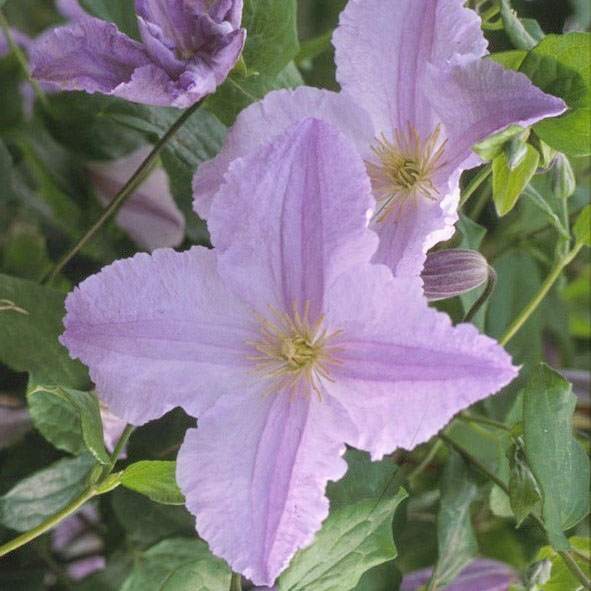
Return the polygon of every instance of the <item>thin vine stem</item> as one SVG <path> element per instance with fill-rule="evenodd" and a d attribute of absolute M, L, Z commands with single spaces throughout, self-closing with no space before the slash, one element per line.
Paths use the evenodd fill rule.
<path fill-rule="evenodd" d="M 232 576 L 230 584 L 230 591 L 242 591 L 241 575 L 237 573 L 232 573 Z"/>
<path fill-rule="evenodd" d="M 532 298 L 514 321 L 507 329 L 503 336 L 500 340 L 500 344 L 504 346 L 522 327 L 534 312 L 543 300 L 561 274 L 564 269 L 576 256 L 582 247 L 580 242 L 568 255 L 558 262 L 543 283 L 536 294 Z"/>
<path fill-rule="evenodd" d="M 425 470 L 431 463 L 435 457 L 442 445 L 441 441 L 437 439 L 427 454 L 419 464 L 408 474 L 407 478 L 412 485 L 413 481 L 417 479 L 417 477 L 425 471 Z"/>
<path fill-rule="evenodd" d="M 62 256 L 48 275 L 43 279 L 42 283 L 51 283 L 69 262 L 97 232 L 119 209 L 141 184 L 156 165 L 163 149 L 201 105 L 203 101 L 199 101 L 185 111 L 181 115 L 169 129 L 119 192 L 111 201 L 97 220 L 77 242 Z"/>
<path fill-rule="evenodd" d="M 110 458 L 110 463 L 108 467 L 107 475 L 112 472 L 121 453 L 124 447 L 132 433 L 135 427 L 131 424 L 127 424 L 120 437 L 118 441 Z"/>
<path fill-rule="evenodd" d="M 0 547 L 0 557 L 3 556 L 24 545 L 52 529 L 56 525 L 69 516 L 74 513 L 96 494 L 95 488 L 91 488 L 83 492 L 83 493 L 63 509 L 48 519 L 38 526 L 28 531 L 8 542 Z"/>
<path fill-rule="evenodd" d="M 462 193 L 462 196 L 460 201 L 459 208 L 462 208 L 470 198 L 482 184 L 488 178 L 492 172 L 492 167 L 489 163 L 482 168 L 475 176 L 470 182 L 466 188 Z"/>
<path fill-rule="evenodd" d="M 25 55 L 14 39 L 9 25 L 1 8 L 0 11 L 0 27 L 7 41 L 12 52 L 15 56 L 21 69 L 29 82 L 38 98 L 42 102 L 44 107 L 48 107 L 47 97 L 39 85 L 31 76 L 28 61 Z"/>
<path fill-rule="evenodd" d="M 460 419 L 466 422 L 470 422 L 477 423 L 490 426 L 498 429 L 507 431 L 511 431 L 511 428 L 503 423 L 490 418 L 479 415 L 477 416 L 464 412 L 459 415 Z"/>
<path fill-rule="evenodd" d="M 475 316 L 481 308 L 488 300 L 492 294 L 496 285 L 497 276 L 496 272 L 492 266 L 488 265 L 488 277 L 485 289 L 478 299 L 474 303 L 464 317 L 464 322 L 470 322 Z"/>

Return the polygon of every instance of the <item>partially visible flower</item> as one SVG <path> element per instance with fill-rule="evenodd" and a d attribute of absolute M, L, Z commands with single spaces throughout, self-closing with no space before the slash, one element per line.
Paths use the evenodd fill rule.
<path fill-rule="evenodd" d="M 489 559 L 482 558 L 473 561 L 462 570 L 451 584 L 439 588 L 443 591 L 507 591 L 511 584 L 518 581 L 517 573 L 505 563 Z M 426 568 L 404 576 L 399 591 L 418 591 L 422 586 L 427 584 L 432 574 L 432 568 Z"/>
<path fill-rule="evenodd" d="M 240 25 L 242 10 L 242 0 L 134 0 L 142 43 L 138 43 L 119 31 L 115 25 L 89 16 L 77 18 L 73 23 L 51 30 L 37 41 L 32 50 L 32 74 L 35 79 L 56 84 L 61 90 L 80 90 L 118 96 L 131 101 L 148 104 L 186 108 L 214 91 L 235 65 L 243 48 L 246 32 Z M 66 9 L 66 13 L 76 16 L 70 4 Z"/>
<path fill-rule="evenodd" d="M 53 532 L 51 542 L 52 551 L 56 552 L 63 560 L 68 560 L 67 574 L 74 580 L 79 580 L 98 570 L 104 569 L 106 562 L 103 554 L 104 550 L 103 540 L 96 530 L 99 519 L 97 508 L 95 504 L 86 504 L 80 510 L 63 521 L 59 525 Z"/>
<path fill-rule="evenodd" d="M 127 232 L 140 248 L 151 250 L 162 247 L 176 247 L 183 241 L 185 222 L 184 218 L 171 195 L 167 173 L 160 167 L 155 169 L 130 198 L 125 203 L 116 216 L 117 223 Z M 87 168 L 91 181 L 101 201 L 105 204 L 111 201 L 149 154 L 153 147 L 147 146 L 115 161 L 105 162 L 89 162 Z"/>
<path fill-rule="evenodd" d="M 100 402 L 100 412 L 103 429 L 104 444 L 107 452 L 112 453 L 127 424 L 127 422 L 111 412 L 106 403 Z M 126 455 L 125 449 L 123 449 L 119 457 L 124 459 Z"/>
<path fill-rule="evenodd" d="M 398 447 L 410 449 L 431 437 L 460 410 L 500 389 L 518 373 L 503 349 L 468 323 L 454 327 L 447 316 L 427 307 L 419 278 L 394 278 L 387 267 L 370 263 L 378 236 L 367 227 L 366 215 L 374 203 L 363 161 L 348 140 L 327 123 L 308 118 L 247 158 L 234 161 L 210 211 L 209 227 L 216 249 L 199 247 L 180 253 L 166 248 L 117 262 L 86 280 L 67 297 L 62 342 L 73 356 L 87 364 L 98 391 L 116 414 L 134 424 L 142 424 L 179 405 L 198 420 L 198 428 L 188 430 L 177 459 L 177 478 L 199 532 L 213 550 L 257 585 L 272 585 L 298 549 L 309 544 L 328 514 L 327 481 L 340 479 L 346 471 L 345 444 L 369 451 L 374 461 Z"/>
<path fill-rule="evenodd" d="M 10 406 L 0 405 L 0 450 L 8 447 L 32 428 L 32 423 L 27 408 L 22 407 L 18 408 Z"/>
<path fill-rule="evenodd" d="M 486 53 L 486 44 L 477 14 L 464 6 L 466 0 L 350 0 L 342 14 L 333 38 L 336 50 L 337 78 L 343 90 L 340 94 L 306 87 L 272 92 L 242 112 L 227 136 L 225 146 L 216 158 L 200 167 L 194 179 L 195 208 L 201 217 L 207 219 L 213 199 L 231 162 L 252 153 L 261 145 L 297 121 L 309 117 L 323 119 L 335 125 L 353 140 L 366 163 L 378 205 L 371 224 L 381 239 L 374 261 L 388 265 L 396 276 L 419 275 L 428 249 L 453 235 L 459 199 L 459 178 L 462 171 L 478 165 L 482 161 L 471 149 L 475 143 L 513 124 L 527 126 L 545 117 L 560 115 L 566 108 L 561 99 L 545 94 L 533 85 L 524 74 L 508 71 L 491 59 L 481 59 Z"/>
<path fill-rule="evenodd" d="M 67 19 L 72 20 L 76 20 L 88 16 L 88 13 L 82 8 L 77 0 L 56 0 L 56 7 L 59 13 Z"/>
<path fill-rule="evenodd" d="M 435 301 L 454 297 L 470 291 L 484 284 L 488 279 L 491 271 L 485 258 L 476 251 L 464 249 L 450 249 L 428 253 L 421 275 L 426 298 L 431 301 Z"/>

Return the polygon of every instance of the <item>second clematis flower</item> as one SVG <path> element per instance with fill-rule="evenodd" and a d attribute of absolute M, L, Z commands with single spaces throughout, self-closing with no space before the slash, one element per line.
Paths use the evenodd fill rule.
<path fill-rule="evenodd" d="M 90 93 L 98 92 L 145 104 L 186 108 L 212 92 L 224 80 L 239 58 L 245 41 L 246 31 L 240 27 L 243 0 L 135 0 L 138 25 L 143 44 L 139 43 L 119 31 L 115 25 L 89 16 L 84 17 L 71 2 L 60 4 L 59 8 L 77 19 L 73 23 L 59 27 L 42 36 L 33 47 L 31 59 L 33 77 L 42 82 L 52 83 L 63 90 L 83 90 Z"/>
<path fill-rule="evenodd" d="M 507 70 L 490 59 L 483 59 L 487 45 L 476 12 L 464 7 L 465 0 L 350 0 L 342 14 L 333 39 L 336 50 L 337 78 L 343 90 L 340 94 L 308 87 L 273 92 L 241 113 L 227 137 L 225 147 L 215 159 L 201 166 L 194 179 L 195 206 L 201 217 L 207 218 L 213 198 L 232 159 L 248 154 L 296 121 L 308 117 L 323 119 L 335 125 L 353 140 L 366 163 L 378 205 L 371 224 L 381 239 L 375 260 L 388 265 L 395 275 L 419 275 L 428 249 L 453 235 L 459 199 L 459 178 L 462 171 L 477 165 L 482 161 L 470 150 L 475 143 L 512 124 L 527 126 L 543 118 L 558 115 L 565 110 L 564 102 L 535 88 L 525 75 Z"/>
<path fill-rule="evenodd" d="M 365 221 L 374 203 L 364 162 L 348 139 L 326 122 L 307 118 L 247 157 L 233 162 L 208 216 L 214 251 L 199 246 L 180 254 L 167 248 L 114 263 L 85 281 L 67 297 L 66 329 L 61 340 L 72 356 L 86 363 L 102 397 L 119 417 L 140 425 L 179 405 L 198 420 L 198 428 L 188 430 L 178 456 L 177 478 L 200 536 L 208 542 L 212 551 L 258 585 L 271 585 L 299 548 L 311 543 L 330 507 L 324 491 L 328 480 L 338 480 L 346 472 L 345 444 L 369 451 L 374 461 L 400 447 L 410 449 L 433 436 L 460 410 L 500 389 L 518 373 L 504 349 L 469 325 L 452 326 L 448 317 L 428 307 L 418 277 L 395 278 L 386 266 L 369 263 L 379 241 Z"/>

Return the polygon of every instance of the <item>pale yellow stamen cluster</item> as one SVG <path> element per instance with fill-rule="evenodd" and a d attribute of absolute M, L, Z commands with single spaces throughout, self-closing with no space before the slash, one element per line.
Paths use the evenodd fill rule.
<path fill-rule="evenodd" d="M 329 343 L 342 332 L 338 331 L 329 334 L 324 325 L 324 315 L 320 315 L 312 325 L 309 318 L 309 302 L 306 302 L 302 315 L 294 302 L 291 314 L 287 312 L 281 313 L 269 305 L 273 320 L 257 315 L 262 338 L 259 342 L 247 341 L 248 345 L 256 349 L 257 354 L 247 358 L 256 362 L 253 372 L 271 381 L 263 396 L 284 391 L 290 391 L 289 399 L 293 400 L 300 391 L 307 397 L 313 390 L 321 400 L 320 379 L 332 381 L 329 372 L 330 366 L 340 363 L 336 357 L 342 349 Z"/>
<path fill-rule="evenodd" d="M 402 208 L 410 199 L 419 196 L 432 200 L 437 200 L 438 192 L 433 182 L 434 177 L 444 164 L 441 160 L 445 151 L 446 141 L 440 141 L 440 125 L 425 139 L 421 138 L 415 128 L 409 124 L 406 133 L 395 130 L 395 143 L 388 141 L 383 134 L 372 149 L 379 162 L 367 162 L 368 171 L 378 202 L 378 209 L 373 219 L 381 222 L 392 212 L 395 207 L 399 206 L 398 215 L 400 215 Z"/>

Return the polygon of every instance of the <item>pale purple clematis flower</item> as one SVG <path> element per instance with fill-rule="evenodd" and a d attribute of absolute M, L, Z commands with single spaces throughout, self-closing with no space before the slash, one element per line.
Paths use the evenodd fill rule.
<path fill-rule="evenodd" d="M 480 558 L 472 562 L 461 571 L 452 583 L 440 588 L 443 591 L 508 591 L 510 585 L 518 581 L 517 575 L 511 567 L 504 563 L 490 559 Z M 427 584 L 432 575 L 432 569 L 428 568 L 408 574 L 404 577 L 400 587 L 400 591 L 417 591 Z"/>
<path fill-rule="evenodd" d="M 51 544 L 52 550 L 57 553 L 64 559 L 69 561 L 67 569 L 68 574 L 72 579 L 77 581 L 96 571 L 104 568 L 106 563 L 103 553 L 104 549 L 103 541 L 96 531 L 96 526 L 99 521 L 98 511 L 96 505 L 87 504 L 76 513 L 64 520 L 53 532 Z"/>
<path fill-rule="evenodd" d="M 90 93 L 98 92 L 146 104 L 186 108 L 214 91 L 235 65 L 243 48 L 246 32 L 240 26 L 243 0 L 135 0 L 135 8 L 143 44 L 138 43 L 119 31 L 115 25 L 92 17 L 77 18 L 73 23 L 55 29 L 42 36 L 32 49 L 32 74 L 35 79 L 56 84 L 63 90 L 83 90 Z"/>
<path fill-rule="evenodd" d="M 328 513 L 327 480 L 339 480 L 346 471 L 345 444 L 369 451 L 375 461 L 400 446 L 409 449 L 433 436 L 460 410 L 503 387 L 518 372 L 503 349 L 469 325 L 452 326 L 448 317 L 428 307 L 418 277 L 396 279 L 384 265 L 369 264 L 379 239 L 367 226 L 366 217 L 374 203 L 364 163 L 351 143 L 331 125 L 313 118 L 300 122 L 250 156 L 233 162 L 210 212 L 209 227 L 216 249 L 197 247 L 182 253 L 164 249 L 117 262 L 86 280 L 68 296 L 63 343 L 73 356 L 87 364 L 98 391 L 117 415 L 139 425 L 179 405 L 198 420 L 198 429 L 189 429 L 178 456 L 177 478 L 199 532 L 213 551 L 258 585 L 271 585 L 298 549 L 310 543 Z"/>
<path fill-rule="evenodd" d="M 542 93 L 522 74 L 508 71 L 490 59 L 479 59 L 487 52 L 477 13 L 464 7 L 465 0 L 350 0 L 342 15 L 333 39 L 336 50 L 337 78 L 343 90 L 341 94 L 306 87 L 270 93 L 262 102 L 252 105 L 241 113 L 227 138 L 225 147 L 215 159 L 201 166 L 194 180 L 195 206 L 201 217 L 207 218 L 212 200 L 231 161 L 249 153 L 300 118 L 315 117 L 329 121 L 353 139 L 366 162 L 378 204 L 372 225 L 381 238 L 375 261 L 387 264 L 397 276 L 419 274 L 427 251 L 436 243 L 451 237 L 457 217 L 460 172 L 482 162 L 470 149 L 475 143 L 512 124 L 529 125 L 545 117 L 558 115 L 566 109 L 562 100 Z"/>
<path fill-rule="evenodd" d="M 176 205 L 170 191 L 168 178 L 164 170 L 160 167 L 155 169 L 123 206 L 116 217 L 116 221 L 131 237 L 140 248 L 151 250 L 156 248 L 177 246 L 183 241 L 185 222 L 184 217 Z M 105 162 L 91 162 L 86 165 L 93 186 L 102 202 L 106 204 L 111 201 L 149 154 L 153 147 L 147 146 L 115 161 Z"/>

